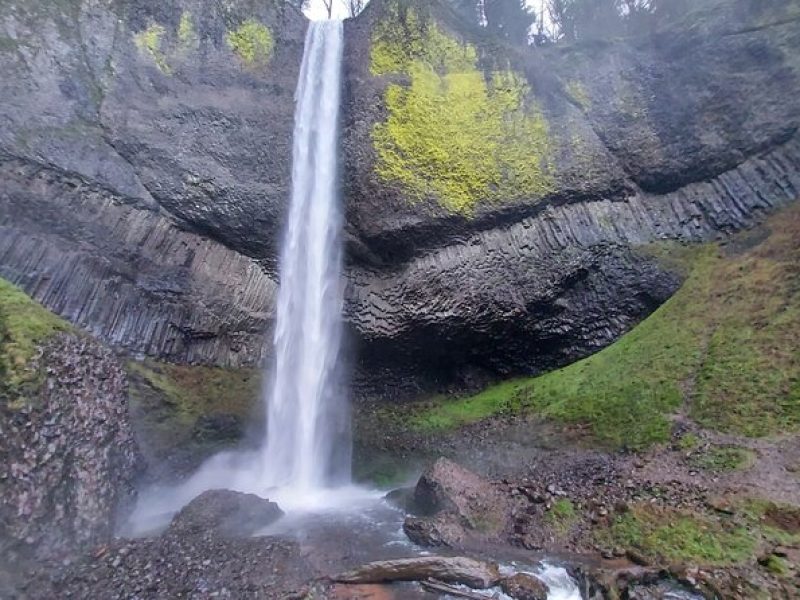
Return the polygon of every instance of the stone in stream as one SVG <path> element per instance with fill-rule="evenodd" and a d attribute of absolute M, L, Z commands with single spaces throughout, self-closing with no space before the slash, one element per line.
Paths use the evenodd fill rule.
<path fill-rule="evenodd" d="M 399 581 L 422 581 L 434 579 L 450 584 L 461 584 L 476 589 L 486 589 L 497 584 L 501 578 L 497 564 L 464 557 L 432 556 L 373 562 L 351 571 L 335 576 L 332 580 L 342 583 L 379 583 Z"/>
<path fill-rule="evenodd" d="M 524 573 L 518 573 L 501 581 L 500 586 L 505 594 L 516 600 L 547 600 L 548 594 L 548 587 L 540 580 L 534 576 Z"/>
<path fill-rule="evenodd" d="M 432 517 L 407 517 L 403 524 L 403 531 L 413 543 L 427 547 L 438 547 L 443 546 L 452 547 L 457 545 L 465 539 L 465 532 L 456 515 L 446 513 Z"/>
<path fill-rule="evenodd" d="M 275 522 L 284 514 L 277 504 L 253 494 L 248 494 L 227 490 L 211 490 L 203 493 L 194 499 L 175 516 L 168 529 L 167 535 L 180 536 L 216 535 L 229 538 L 249 536 Z"/>
<path fill-rule="evenodd" d="M 506 497 L 489 482 L 476 474 L 445 458 L 439 458 L 420 478 L 414 491 L 412 508 L 422 517 L 408 517 L 404 524 L 404 531 L 413 542 L 425 546 L 454 546 L 469 535 L 485 537 L 495 535 L 502 529 L 508 517 L 509 505 Z"/>

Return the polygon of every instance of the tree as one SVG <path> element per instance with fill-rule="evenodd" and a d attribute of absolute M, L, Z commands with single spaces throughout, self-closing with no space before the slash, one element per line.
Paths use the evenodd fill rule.
<path fill-rule="evenodd" d="M 357 16 L 364 8 L 368 2 L 368 0 L 342 0 L 347 10 L 349 17 L 353 18 Z"/>
<path fill-rule="evenodd" d="M 529 10 L 524 0 L 483 0 L 483 15 L 485 19 L 486 27 L 497 35 L 514 43 L 523 44 L 529 44 L 531 29 L 535 19 L 534 13 Z"/>
<path fill-rule="evenodd" d="M 333 4 L 334 6 L 334 0 L 322 0 L 323 3 L 327 12 L 328 19 L 332 19 Z"/>

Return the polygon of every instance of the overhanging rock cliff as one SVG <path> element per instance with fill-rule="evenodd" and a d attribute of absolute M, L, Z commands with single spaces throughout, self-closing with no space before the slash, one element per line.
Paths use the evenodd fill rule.
<path fill-rule="evenodd" d="M 352 293 L 347 315 L 362 341 L 366 372 L 389 374 L 394 394 L 406 384 L 409 390 L 523 371 L 536 371 L 564 364 L 610 343 L 674 292 L 680 281 L 640 253 L 639 248 L 660 240 L 703 241 L 752 225 L 771 209 L 794 200 L 799 192 L 800 147 L 796 135 L 800 119 L 800 2 L 702 2 L 682 21 L 640 38 L 523 50 L 504 47 L 463 23 L 444 3 L 376 0 L 349 29 L 345 150 L 350 233 L 355 240 Z M 513 161 L 517 155 L 496 146 L 519 141 L 521 127 L 540 128 L 525 138 L 540 145 L 521 170 Z M 503 116 L 518 129 L 511 132 L 486 128 L 493 115 L 481 102 L 507 101 L 510 93 L 515 103 Z M 500 164 L 485 190 L 460 184 L 493 159 Z M 488 141 L 470 159 L 470 143 L 483 137 Z M 442 129 L 432 136 L 416 124 Z M 450 170 L 467 175 L 451 179 Z"/>

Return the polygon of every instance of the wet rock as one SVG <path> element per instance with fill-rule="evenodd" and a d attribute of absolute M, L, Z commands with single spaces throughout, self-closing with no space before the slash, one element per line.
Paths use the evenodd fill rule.
<path fill-rule="evenodd" d="M 432 517 L 407 517 L 403 524 L 403 531 L 412 542 L 424 547 L 456 546 L 462 542 L 467 536 L 465 529 L 456 515 L 446 513 Z"/>
<path fill-rule="evenodd" d="M 25 406 L 17 410 L 7 406 L 0 408 L 0 488 L 0 552 L 6 557 L 32 556 L 37 559 L 59 558 L 92 545 L 103 543 L 112 537 L 117 509 L 132 498 L 134 480 L 143 465 L 129 424 L 126 375 L 115 355 L 100 343 L 84 336 L 60 334 L 46 345 L 37 367 L 42 376 L 41 384 L 29 393 Z"/>
<path fill-rule="evenodd" d="M 398 488 L 387 493 L 384 498 L 391 504 L 406 511 L 411 511 L 414 507 L 414 496 L 415 488 L 411 487 L 405 488 Z"/>
<path fill-rule="evenodd" d="M 240 417 L 235 415 L 219 413 L 200 416 L 194 426 L 192 436 L 196 440 L 202 442 L 230 442 L 239 440 L 243 437 L 244 431 L 244 426 Z"/>
<path fill-rule="evenodd" d="M 179 536 L 218 535 L 224 537 L 246 537 L 274 523 L 284 514 L 277 504 L 253 494 L 247 494 L 226 490 L 211 490 L 205 492 L 193 500 L 176 515 L 168 529 L 166 535 Z"/>
<path fill-rule="evenodd" d="M 373 562 L 352 571 L 335 576 L 333 580 L 343 583 L 377 583 L 397 581 L 423 581 L 427 579 L 435 579 L 452 584 L 462 584 L 477 589 L 485 589 L 496 585 L 500 579 L 498 566 L 493 563 L 462 557 L 452 557 L 433 556 L 425 557 Z"/>
<path fill-rule="evenodd" d="M 500 586 L 504 593 L 516 600 L 547 600 L 548 596 L 548 590 L 547 586 L 533 575 L 522 573 L 517 573 L 516 575 L 502 580 Z"/>

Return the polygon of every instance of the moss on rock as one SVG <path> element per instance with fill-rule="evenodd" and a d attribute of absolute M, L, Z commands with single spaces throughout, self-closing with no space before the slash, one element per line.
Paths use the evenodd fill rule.
<path fill-rule="evenodd" d="M 269 27 L 253 19 L 248 19 L 236 29 L 226 34 L 226 42 L 230 49 L 248 66 L 266 66 L 272 58 L 275 44 L 273 35 Z"/>
<path fill-rule="evenodd" d="M 409 84 L 391 83 L 385 93 L 388 118 L 374 127 L 373 140 L 377 155 L 376 172 L 383 181 L 399 186 L 412 203 L 432 198 L 450 212 L 472 215 L 479 203 L 542 197 L 553 189 L 548 124 L 541 111 L 530 99 L 530 90 L 524 78 L 511 70 L 486 73 L 478 69 L 476 47 L 458 41 L 441 30 L 436 23 L 424 19 L 414 10 L 395 3 L 389 6 L 389 15 L 374 30 L 371 54 L 371 73 L 376 76 L 407 76 Z"/>
<path fill-rule="evenodd" d="M 726 519 L 714 519 L 708 516 L 669 509 L 660 509 L 638 504 L 629 512 L 616 516 L 609 528 L 595 532 L 599 544 L 631 550 L 655 562 L 688 563 L 709 566 L 725 566 L 745 563 L 752 558 L 757 548 L 757 541 L 745 527 Z"/>
<path fill-rule="evenodd" d="M 147 360 L 143 361 L 129 361 L 126 366 L 130 381 L 130 396 L 133 419 L 143 450 L 152 464 L 168 463 L 176 469 L 192 468 L 211 453 L 223 447 L 240 441 L 246 423 L 259 419 L 258 410 L 260 406 L 262 378 L 258 369 L 236 369 L 191 365 L 177 365 Z"/>
<path fill-rule="evenodd" d="M 186 53 L 193 51 L 198 46 L 199 38 L 194 23 L 193 15 L 188 11 L 182 13 L 178 29 L 178 40 L 181 52 Z"/>
<path fill-rule="evenodd" d="M 136 34 L 134 40 L 139 50 L 151 58 L 162 73 L 169 74 L 172 70 L 167 60 L 167 57 L 163 47 L 166 30 L 161 24 L 154 23 L 145 30 Z"/>
<path fill-rule="evenodd" d="M 73 330 L 72 326 L 46 309 L 28 296 L 21 290 L 5 280 L 0 279 L 0 394 L 6 396 L 8 400 L 15 400 L 31 384 L 35 384 L 38 377 L 36 370 L 31 368 L 31 362 L 40 346 L 57 333 Z"/>

